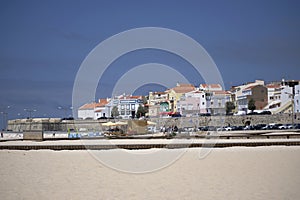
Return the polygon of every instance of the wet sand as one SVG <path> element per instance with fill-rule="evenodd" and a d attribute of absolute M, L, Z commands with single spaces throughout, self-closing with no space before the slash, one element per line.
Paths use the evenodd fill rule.
<path fill-rule="evenodd" d="M 280 147 L 238 147 L 215 149 L 204 159 L 199 159 L 199 149 L 190 149 L 174 163 L 163 169 L 149 173 L 138 174 L 126 173 L 111 169 L 97 160 L 87 151 L 53 151 L 49 150 L 29 151 L 16 151 L 0 150 L 0 199 L 300 199 L 300 147 Z M 100 151 L 107 156 L 115 156 L 120 150 Z M 137 153 L 149 153 L 155 149 L 131 151 Z M 164 149 L 160 152 L 168 154 L 179 150 L 170 150 Z"/>

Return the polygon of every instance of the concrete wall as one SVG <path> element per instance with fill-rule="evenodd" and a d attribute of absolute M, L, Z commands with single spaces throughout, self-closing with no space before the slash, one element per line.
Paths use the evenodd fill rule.
<path fill-rule="evenodd" d="M 23 133 L 23 140 L 27 140 L 42 141 L 43 139 L 43 132 L 41 131 L 27 131 Z"/>
<path fill-rule="evenodd" d="M 170 118 L 150 118 L 150 120 L 157 123 L 156 125 L 159 129 L 162 126 L 171 126 L 184 127 L 207 126 L 222 126 L 220 125 L 226 126 L 231 125 L 242 126 L 246 124 L 247 122 L 253 125 L 257 124 L 261 124 L 278 123 L 285 124 L 292 123 L 292 114 L 277 114 L 275 115 L 256 115 L 234 116 L 228 116 L 192 117 Z M 21 132 L 28 130 L 31 125 L 31 131 L 69 131 L 101 131 L 105 128 L 100 125 L 108 120 L 77 120 L 57 121 L 49 119 L 46 123 L 45 121 L 34 122 L 18 120 L 8 120 L 8 129 L 16 132 L 20 131 Z M 294 123 L 300 123 L 300 113 L 296 113 L 294 117 Z"/>

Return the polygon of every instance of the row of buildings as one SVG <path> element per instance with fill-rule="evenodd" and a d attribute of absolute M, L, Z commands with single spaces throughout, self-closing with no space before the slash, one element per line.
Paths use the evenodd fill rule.
<path fill-rule="evenodd" d="M 201 84 L 197 87 L 191 84 L 178 83 L 175 87 L 159 92 L 150 92 L 146 98 L 148 103 L 144 102 L 142 96 L 123 95 L 113 98 L 101 99 L 97 102 L 88 103 L 79 108 L 78 113 L 78 117 L 84 119 L 90 118 L 95 119 L 111 116 L 113 107 L 117 108 L 120 117 L 125 118 L 135 117 L 139 106 L 146 107 L 148 111 L 147 115 L 151 117 L 168 116 L 178 112 L 182 115 L 189 116 L 204 114 L 218 115 L 226 113 L 226 106 L 227 102 L 231 102 L 235 107 L 232 112 L 239 113 L 245 113 L 249 112 L 248 106 L 250 99 L 254 100 L 257 113 L 264 110 L 274 113 L 300 112 L 300 81 L 286 81 L 284 80 L 267 84 L 261 80 L 257 80 L 253 82 L 231 87 L 227 92 L 220 84 Z"/>

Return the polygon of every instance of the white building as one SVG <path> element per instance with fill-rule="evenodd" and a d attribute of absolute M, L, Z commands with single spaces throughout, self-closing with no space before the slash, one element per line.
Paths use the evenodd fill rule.
<path fill-rule="evenodd" d="M 205 113 L 207 112 L 206 107 L 206 103 L 205 92 L 203 91 L 196 90 L 194 91 L 188 92 L 183 95 L 177 103 L 177 111 L 181 113 L 183 115 L 196 114 L 201 113 Z"/>
<path fill-rule="evenodd" d="M 99 99 L 99 101 L 97 102 L 88 103 L 82 106 L 78 109 L 78 118 L 81 119 L 97 119 L 103 117 L 108 117 L 109 115 L 108 110 L 106 106 L 107 103 L 108 105 L 109 99 Z"/>
<path fill-rule="evenodd" d="M 231 97 L 231 93 L 227 91 L 215 91 L 211 92 L 206 92 L 206 105 L 207 113 L 216 114 L 225 114 L 226 110 L 226 102 L 232 101 Z"/>
<path fill-rule="evenodd" d="M 280 107 L 281 103 L 281 92 L 282 88 L 280 84 L 276 83 L 278 84 L 270 84 L 266 85 L 268 93 L 268 105 L 264 108 L 268 110 L 271 109 L 275 109 Z"/>
<path fill-rule="evenodd" d="M 199 89 L 199 90 L 206 91 L 221 91 L 223 90 L 221 85 L 219 84 L 200 84 Z"/>
<path fill-rule="evenodd" d="M 300 85 L 295 85 L 294 91 L 295 89 L 294 104 L 294 111 L 298 113 L 300 112 Z"/>
<path fill-rule="evenodd" d="M 143 105 L 143 97 L 141 96 L 135 96 L 129 95 L 131 96 L 125 96 L 119 97 L 118 102 L 118 106 L 119 116 L 125 119 L 127 118 L 135 117 L 136 114 L 139 106 L 142 105 Z"/>

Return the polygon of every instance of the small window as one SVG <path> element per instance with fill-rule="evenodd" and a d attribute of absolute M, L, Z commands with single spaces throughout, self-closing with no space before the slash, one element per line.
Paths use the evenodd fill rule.
<path fill-rule="evenodd" d="M 202 105 L 205 105 L 204 101 L 203 103 L 202 101 Z"/>

